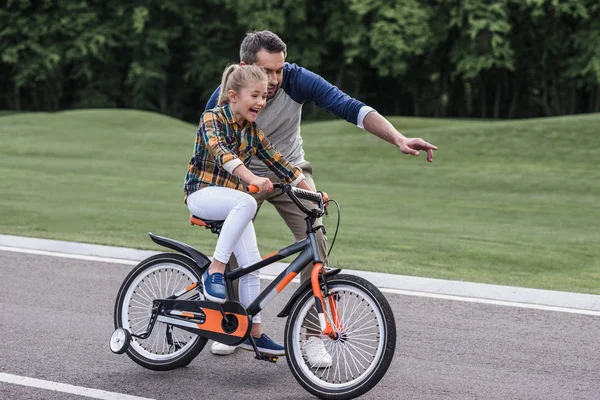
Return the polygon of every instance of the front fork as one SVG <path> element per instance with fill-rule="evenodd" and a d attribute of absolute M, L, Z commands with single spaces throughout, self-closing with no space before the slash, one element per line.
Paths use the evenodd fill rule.
<path fill-rule="evenodd" d="M 327 298 L 330 306 L 331 318 L 335 327 L 332 326 L 325 314 L 325 310 L 326 310 L 324 298 L 320 283 L 320 277 L 324 271 L 323 266 L 321 262 L 315 262 L 311 272 L 311 284 L 315 301 L 315 306 L 317 311 L 322 334 L 326 335 L 333 340 L 337 340 L 339 336 L 338 332 L 342 329 L 342 326 L 337 307 L 337 302 L 335 297 L 327 294 Z"/>

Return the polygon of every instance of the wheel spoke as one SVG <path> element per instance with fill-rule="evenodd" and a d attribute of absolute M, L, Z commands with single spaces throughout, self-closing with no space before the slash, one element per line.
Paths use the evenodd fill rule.
<path fill-rule="evenodd" d="M 159 297 L 154 290 L 154 288 L 149 286 L 147 282 L 143 282 L 148 292 L 141 287 L 138 287 L 140 297 L 141 297 L 146 300 L 150 303 L 152 303 L 153 299 L 155 299 Z"/>
<path fill-rule="evenodd" d="M 152 274 L 152 278 L 154 278 L 154 282 L 156 283 L 157 293 L 157 297 L 159 298 L 163 297 L 163 294 L 162 294 L 160 282 L 157 276 L 157 274 L 156 272 L 154 273 Z M 159 273 L 160 273 L 160 270 L 156 271 Z"/>

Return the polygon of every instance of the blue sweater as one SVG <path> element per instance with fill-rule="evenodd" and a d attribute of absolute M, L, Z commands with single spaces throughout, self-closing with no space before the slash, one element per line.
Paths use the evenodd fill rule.
<path fill-rule="evenodd" d="M 358 121 L 360 109 L 366 106 L 361 102 L 351 97 L 318 75 L 295 64 L 285 63 L 281 85 L 275 96 L 267 102 L 265 107 L 258 116 L 256 122 L 267 138 L 291 165 L 297 166 L 305 161 L 300 128 L 302 107 L 305 102 L 313 101 L 316 105 L 355 125 L 362 125 L 362 121 Z M 250 164 L 250 168 L 256 175 L 264 175 L 270 172 L 266 166 L 259 160 L 253 159 Z M 207 104 L 206 110 L 216 107 L 220 87 L 215 90 Z"/>

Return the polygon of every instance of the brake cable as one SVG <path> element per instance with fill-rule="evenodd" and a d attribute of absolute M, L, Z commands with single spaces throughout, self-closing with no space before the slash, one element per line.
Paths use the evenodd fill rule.
<path fill-rule="evenodd" d="M 338 216 L 336 228 L 332 242 L 327 254 L 327 259 L 328 259 L 331 252 L 335 243 L 335 242 L 339 228 L 340 225 L 341 213 L 340 207 L 337 201 L 333 199 L 329 199 L 325 204 L 326 205 L 330 202 L 334 202 L 336 205 L 338 213 Z"/>

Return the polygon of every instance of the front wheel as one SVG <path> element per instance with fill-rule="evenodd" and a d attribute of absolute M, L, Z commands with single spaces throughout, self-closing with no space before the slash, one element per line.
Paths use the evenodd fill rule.
<path fill-rule="evenodd" d="M 285 342 L 287 361 L 292 373 L 296 379 L 307 391 L 322 399 L 352 399 L 365 393 L 374 387 L 385 374 L 393 358 L 396 341 L 396 332 L 395 321 L 392 310 L 384 295 L 369 281 L 353 275 L 337 275 L 327 279 L 327 285 L 330 295 L 324 299 L 326 307 L 325 314 L 338 336 L 335 340 L 320 334 L 314 296 L 311 289 L 304 292 L 295 303 L 286 324 L 285 333 Z M 321 355 L 315 356 L 315 347 L 320 347 Z M 337 319 L 332 315 L 332 309 L 337 308 Z"/>
<path fill-rule="evenodd" d="M 181 300 L 204 300 L 202 293 L 201 271 L 191 259 L 182 255 L 173 253 L 163 253 L 151 257 L 139 263 L 126 278 L 119 291 L 114 310 L 114 325 L 118 332 L 125 330 L 132 334 L 140 335 L 146 331 L 152 314 L 152 307 L 154 299 L 163 299 L 175 295 Z M 157 321 L 148 337 L 144 339 L 131 335 L 129 345 L 124 350 L 131 359 L 145 368 L 164 371 L 186 366 L 197 356 L 207 343 L 207 339 L 174 326 Z M 111 342 L 111 348 L 119 346 Z"/>

